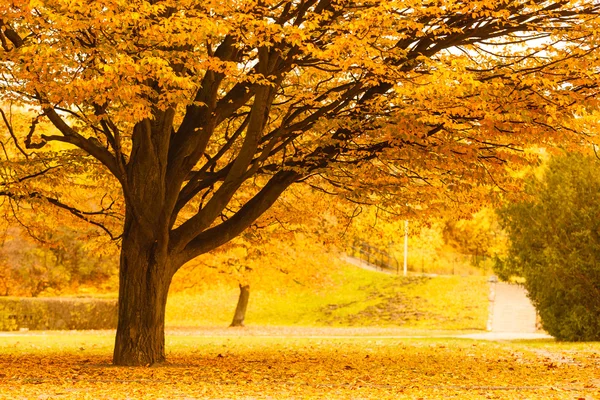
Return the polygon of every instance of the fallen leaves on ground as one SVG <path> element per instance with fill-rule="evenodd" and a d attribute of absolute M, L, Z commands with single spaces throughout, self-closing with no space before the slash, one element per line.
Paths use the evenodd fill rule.
<path fill-rule="evenodd" d="M 486 399 L 592 399 L 600 397 L 600 344 L 559 344 L 549 341 L 508 342 L 491 342 L 460 339 L 380 337 L 376 336 L 347 337 L 337 336 L 301 337 L 247 336 L 239 329 L 238 336 L 172 335 L 167 339 L 168 364 L 146 367 L 114 367 L 110 365 L 111 333 L 88 334 L 50 335 L 4 336 L 0 342 L 0 399 L 184 399 L 207 398 L 390 398 L 429 399 L 433 398 Z"/>

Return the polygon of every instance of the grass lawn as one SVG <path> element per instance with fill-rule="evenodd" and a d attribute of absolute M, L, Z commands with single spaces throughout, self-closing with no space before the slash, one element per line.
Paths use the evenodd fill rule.
<path fill-rule="evenodd" d="M 483 330 L 487 325 L 489 286 L 486 277 L 481 276 L 417 277 L 403 277 L 365 270 L 351 266 L 345 266 L 333 272 L 330 283 L 322 287 L 305 286 L 292 283 L 281 287 L 252 286 L 246 321 L 246 325 L 276 326 L 378 326 L 415 328 L 420 329 Z M 237 285 L 221 285 L 198 292 L 175 292 L 170 294 L 167 306 L 166 325 L 173 327 L 214 326 L 227 326 L 231 321 L 239 293 Z"/>
<path fill-rule="evenodd" d="M 339 329 L 276 331 L 263 330 L 231 329 L 224 336 L 217 330 L 171 332 L 167 339 L 168 365 L 131 368 L 110 366 L 113 332 L 49 332 L 0 337 L 0 399 L 112 399 L 279 398 L 384 398 L 429 399 L 433 398 L 484 399 L 600 399 L 600 343 L 572 344 L 556 343 L 550 340 L 497 342 L 442 338 L 410 338 L 389 336 L 390 330 L 356 330 L 364 335 L 342 336 Z"/>

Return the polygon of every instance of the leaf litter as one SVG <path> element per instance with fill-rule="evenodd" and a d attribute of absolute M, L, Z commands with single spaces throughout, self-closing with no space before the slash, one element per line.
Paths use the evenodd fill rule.
<path fill-rule="evenodd" d="M 235 336 L 170 335 L 167 340 L 168 364 L 148 367 L 111 367 L 109 347 L 100 345 L 103 339 L 108 345 L 112 338 L 106 333 L 98 340 L 99 346 L 82 347 L 78 340 L 70 340 L 73 345 L 52 347 L 57 336 L 48 337 L 47 346 L 26 342 L 36 336 L 5 337 L 0 347 L 0 399 L 154 399 L 257 398 L 327 398 L 428 399 L 435 398 L 490 399 L 499 398 L 592 399 L 600 397 L 600 367 L 597 356 L 600 344 L 568 345 L 545 341 L 493 342 L 443 338 L 412 338 L 364 336 L 286 336 L 245 335 L 241 329 Z"/>

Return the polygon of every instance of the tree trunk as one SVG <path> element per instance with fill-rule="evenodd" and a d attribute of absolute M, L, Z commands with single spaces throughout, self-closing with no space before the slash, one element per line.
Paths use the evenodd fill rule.
<path fill-rule="evenodd" d="M 230 326 L 233 327 L 237 327 L 244 326 L 243 322 L 244 322 L 250 293 L 249 290 L 249 285 L 245 285 L 239 284 L 240 292 L 239 296 L 238 301 L 234 315 L 233 320 Z"/>
<path fill-rule="evenodd" d="M 155 241 L 146 236 L 133 234 L 130 228 L 124 238 L 121 252 L 118 307 L 118 324 L 113 359 L 115 365 L 135 366 L 144 365 L 150 365 L 165 362 L 165 343 L 164 332 L 165 310 L 169 286 L 173 275 L 166 252 L 160 250 L 161 246 Z"/>

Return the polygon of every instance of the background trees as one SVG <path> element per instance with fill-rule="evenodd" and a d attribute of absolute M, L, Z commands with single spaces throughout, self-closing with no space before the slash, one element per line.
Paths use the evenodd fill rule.
<path fill-rule="evenodd" d="M 30 129 L 37 114 L 22 108 L 2 104 L 0 119 L 4 120 L 6 129 L 0 131 L 0 146 L 3 157 L 0 166 L 0 214 L 3 220 L 0 226 L 0 293 L 4 295 L 23 295 L 36 296 L 75 291 L 80 286 L 98 286 L 100 290 L 113 279 L 118 263 L 118 247 L 111 231 L 117 231 L 122 222 L 121 203 L 115 200 L 114 186 L 106 185 L 106 175 L 94 165 L 86 165 L 82 160 L 82 154 L 59 143 L 52 144 L 36 152 L 26 150 L 26 145 L 15 141 L 17 132 Z M 47 122 L 39 121 L 33 124 L 41 134 L 52 134 L 53 128 Z"/>
<path fill-rule="evenodd" d="M 486 207 L 473 214 L 470 219 L 459 219 L 451 217 L 445 218 L 443 228 L 443 236 L 446 244 L 462 253 L 472 256 L 472 264 L 479 266 L 483 261 L 490 260 L 496 255 L 501 254 L 505 251 L 506 243 L 505 235 L 500 226 L 494 209 L 490 207 Z"/>
<path fill-rule="evenodd" d="M 16 155 L 3 164 L 12 171 L 1 194 L 21 201 L 33 199 L 53 204 L 106 228 L 104 216 L 110 204 L 123 203 L 125 210 L 120 267 L 119 321 L 114 358 L 116 364 L 148 364 L 164 361 L 164 311 L 171 278 L 183 264 L 230 241 L 254 223 L 292 184 L 303 182 L 354 200 L 375 204 L 396 204 L 422 210 L 442 201 L 457 202 L 485 191 L 478 183 L 490 179 L 506 190 L 512 186 L 504 174 L 506 161 L 524 161 L 513 150 L 532 142 L 557 143 L 573 140 L 573 134 L 593 134 L 596 82 L 599 5 L 587 1 L 535 0 L 531 2 L 443 1 L 348 1 L 344 0 L 248 1 L 35 1 L 14 0 L 0 4 L 0 101 L 31 107 L 36 113 L 30 128 L 20 129 L 5 120 Z M 108 203 L 78 204 L 59 190 L 69 174 L 93 176 L 106 191 L 119 186 L 122 196 Z M 43 192 L 34 187 L 35 178 L 56 183 Z M 43 120 L 55 126 L 51 133 L 35 130 Z M 47 154 L 54 142 L 66 146 Z"/>
<path fill-rule="evenodd" d="M 0 237 L 0 296 L 26 296 L 53 295 L 85 289 L 96 288 L 93 292 L 110 289 L 116 287 L 115 275 L 118 267 L 116 246 L 93 238 L 96 233 L 87 226 L 76 232 L 72 227 L 60 226 L 44 226 L 46 232 L 39 232 L 40 236 L 34 238 L 17 224 L 6 226 Z"/>
<path fill-rule="evenodd" d="M 571 154 L 552 159 L 540 175 L 530 179 L 526 189 L 529 199 L 505 206 L 498 214 L 510 240 L 506 259 L 495 267 L 500 278 L 508 279 L 511 275 L 524 277 L 527 290 L 540 315 L 544 329 L 557 338 L 563 340 L 600 340 L 600 223 L 600 165 L 595 157 Z"/>

